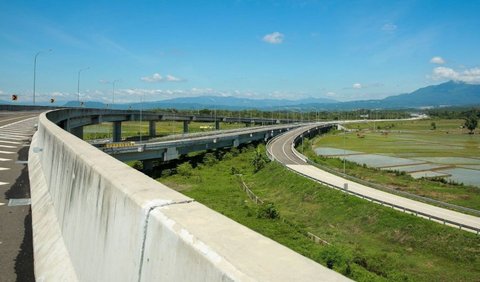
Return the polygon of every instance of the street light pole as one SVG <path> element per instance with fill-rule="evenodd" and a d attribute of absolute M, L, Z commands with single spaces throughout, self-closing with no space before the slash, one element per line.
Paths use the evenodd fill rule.
<path fill-rule="evenodd" d="M 121 80 L 114 80 L 112 83 L 113 86 L 112 91 L 112 109 L 113 109 L 115 102 L 115 86 L 116 82 L 118 82 Z"/>
<path fill-rule="evenodd" d="M 82 71 L 87 70 L 90 68 L 88 67 L 86 68 L 81 69 L 78 71 L 77 82 L 77 96 L 78 104 L 80 107 L 80 75 Z"/>
<path fill-rule="evenodd" d="M 34 68 L 33 85 L 33 105 L 35 105 L 36 87 L 36 67 L 37 59 L 38 55 L 42 53 L 44 51 L 40 51 L 36 53 L 34 59 Z M 48 52 L 52 51 L 52 49 L 49 49 Z"/>

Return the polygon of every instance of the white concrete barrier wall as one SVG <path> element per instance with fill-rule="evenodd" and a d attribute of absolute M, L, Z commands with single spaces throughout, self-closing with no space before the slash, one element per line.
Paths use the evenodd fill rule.
<path fill-rule="evenodd" d="M 346 278 L 235 222 L 148 177 L 107 155 L 60 128 L 48 120 L 45 113 L 39 116 L 38 130 L 31 144 L 29 162 L 32 199 L 32 212 L 35 265 L 35 274 L 38 281 L 237 281 L 259 280 L 264 281 L 342 281 Z"/>

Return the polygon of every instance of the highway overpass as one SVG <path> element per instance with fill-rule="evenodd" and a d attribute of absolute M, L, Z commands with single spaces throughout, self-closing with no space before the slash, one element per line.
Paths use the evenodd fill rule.
<path fill-rule="evenodd" d="M 81 135 L 81 126 L 104 121 L 121 122 L 127 120 L 136 120 L 136 113 L 125 111 L 104 111 L 76 109 L 55 111 L 40 114 L 38 122 L 38 130 L 34 136 L 30 147 L 28 164 L 31 190 L 32 218 L 36 280 L 42 281 L 274 281 L 348 281 L 345 277 L 239 224 L 135 170 L 120 161 L 90 145 L 77 137 Z M 281 131 L 269 128 L 258 134 L 258 138 L 268 138 Z M 237 133 L 237 137 L 227 137 L 231 146 L 236 142 L 250 142 L 250 138 L 240 138 Z M 162 115 L 151 116 L 152 121 L 164 118 L 180 118 Z M 255 136 L 258 128 L 240 134 Z M 210 142 L 219 137 L 210 136 Z"/>

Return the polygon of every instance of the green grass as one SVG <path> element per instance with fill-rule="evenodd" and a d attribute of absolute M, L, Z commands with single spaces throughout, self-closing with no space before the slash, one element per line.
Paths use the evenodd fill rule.
<path fill-rule="evenodd" d="M 343 134 L 330 134 L 316 139 L 314 144 L 323 147 L 345 148 L 345 149 L 369 153 L 375 153 L 403 157 L 468 157 L 480 155 L 480 135 L 473 135 L 467 134 L 468 130 L 459 128 L 463 124 L 463 120 L 416 120 L 414 121 L 390 122 L 376 123 L 377 130 L 373 133 L 373 123 L 362 123 L 349 125 L 349 128 L 361 130 L 358 134 L 364 138 L 360 138 L 354 133 L 346 134 L 345 139 Z M 436 129 L 432 131 L 431 126 L 432 121 L 436 123 Z"/>
<path fill-rule="evenodd" d="M 412 157 L 468 157 L 480 155 L 480 135 L 469 135 L 465 129 L 460 129 L 461 120 L 434 120 L 437 130 L 430 130 L 432 120 L 420 120 L 422 121 L 390 122 L 380 125 L 390 127 L 387 134 L 363 130 L 359 134 L 364 138 L 359 138 L 356 133 L 343 134 L 338 131 L 314 138 L 304 144 L 304 154 L 316 163 L 341 171 L 343 170 L 343 161 L 337 158 L 326 158 L 316 155 L 313 149 L 319 147 L 331 147 L 369 153 L 411 158 Z M 458 185 L 426 179 L 414 179 L 408 175 L 399 175 L 398 173 L 380 170 L 361 166 L 347 161 L 346 173 L 355 177 L 391 188 L 457 205 L 480 210 L 480 191 L 477 187 Z M 366 124 L 359 124 L 360 128 Z M 356 124 L 350 127 L 355 128 Z"/>
<path fill-rule="evenodd" d="M 108 138 L 112 136 L 112 123 L 101 123 L 103 124 L 84 126 L 84 139 L 86 140 Z M 148 136 L 149 132 L 149 122 L 122 122 L 122 139 L 140 136 L 140 132 L 144 136 Z M 156 136 L 163 136 L 183 133 L 183 122 L 167 121 L 156 123 Z M 215 127 L 214 123 L 200 122 L 191 122 L 189 125 L 189 133 L 212 131 Z M 244 123 L 220 123 L 220 129 L 224 130 L 240 128 L 246 127 Z"/>
<path fill-rule="evenodd" d="M 251 148 L 236 156 L 235 152 L 225 154 L 220 162 L 212 162 L 211 155 L 208 159 L 209 165 L 200 165 L 189 172 L 161 177 L 159 181 L 175 189 L 244 225 L 322 264 L 330 266 L 337 271 L 359 281 L 476 281 L 480 275 L 480 237 L 465 231 L 459 230 L 380 206 L 320 185 L 289 171 L 276 163 L 269 163 L 257 173 L 253 173 L 252 161 L 256 151 Z M 251 190 L 265 201 L 273 203 L 280 215 L 277 219 L 258 218 L 257 214 L 260 208 L 253 203 L 240 188 L 237 177 L 231 174 L 233 166 L 240 171 Z M 330 246 L 316 244 L 305 237 L 305 232 L 311 232 L 332 244 Z M 194 159 L 190 159 L 193 163 L 199 159 L 199 155 Z"/>

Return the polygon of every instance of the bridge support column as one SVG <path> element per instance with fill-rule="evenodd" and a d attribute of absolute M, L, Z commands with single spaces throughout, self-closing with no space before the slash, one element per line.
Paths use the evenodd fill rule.
<path fill-rule="evenodd" d="M 83 127 L 81 126 L 79 127 L 78 127 L 70 129 L 70 133 L 81 139 L 83 139 Z"/>
<path fill-rule="evenodd" d="M 143 167 L 143 171 L 149 171 L 153 170 L 153 160 L 144 160 L 142 161 Z"/>
<path fill-rule="evenodd" d="M 215 130 L 220 130 L 220 121 L 215 121 Z"/>
<path fill-rule="evenodd" d="M 155 137 L 156 135 L 156 121 L 149 121 L 149 136 L 151 137 Z"/>
<path fill-rule="evenodd" d="M 183 121 L 183 133 L 188 133 L 189 131 L 189 121 Z"/>
<path fill-rule="evenodd" d="M 120 142 L 121 140 L 121 122 L 117 121 L 115 122 L 113 122 L 113 132 L 112 136 L 113 140 L 111 141 L 116 142 Z"/>

